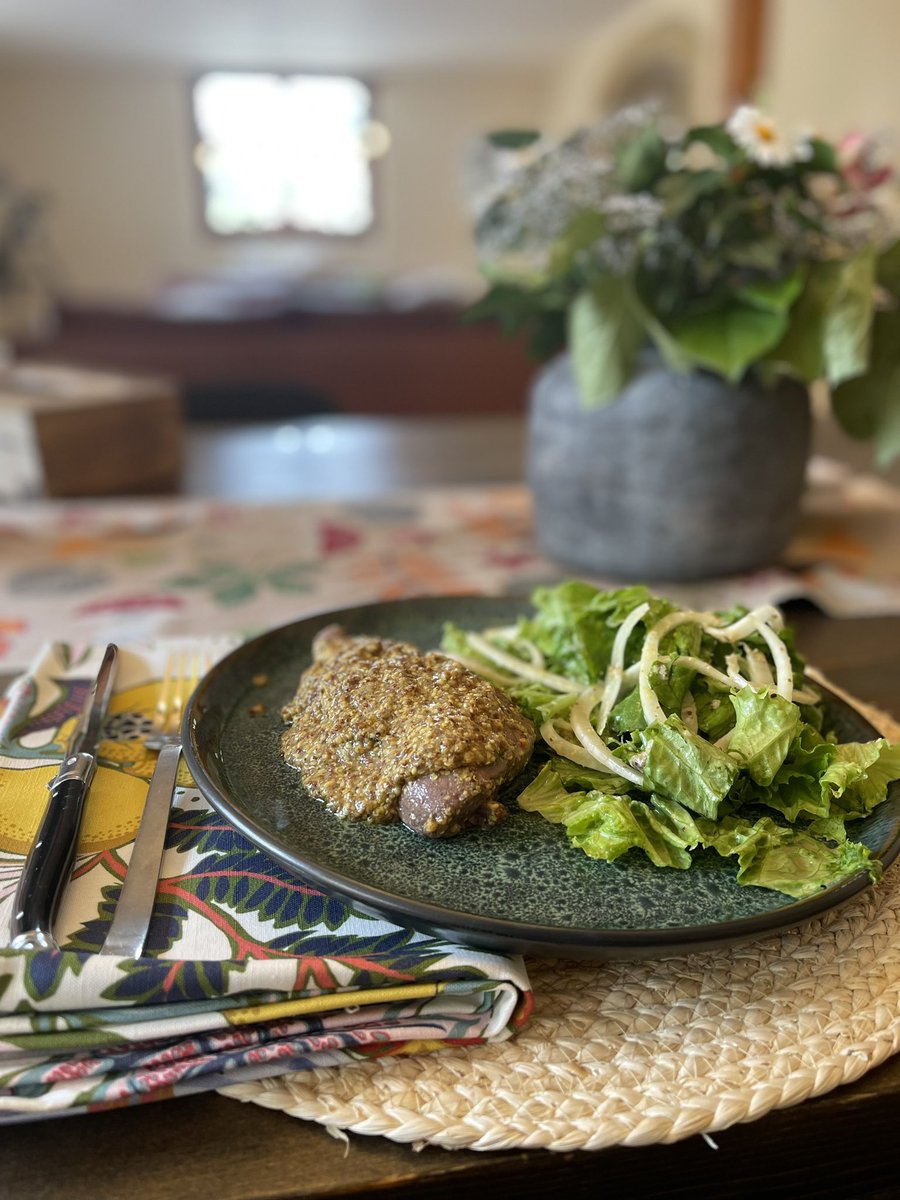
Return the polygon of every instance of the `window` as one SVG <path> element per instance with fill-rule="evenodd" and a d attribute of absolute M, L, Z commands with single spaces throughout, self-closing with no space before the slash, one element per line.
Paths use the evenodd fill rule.
<path fill-rule="evenodd" d="M 193 88 L 194 115 L 200 139 L 196 159 L 204 184 L 204 212 L 207 225 L 218 234 L 252 234 L 290 230 L 338 236 L 359 235 L 371 225 L 374 216 L 371 162 L 389 147 L 388 130 L 371 118 L 372 98 L 369 89 L 358 80 L 341 76 L 214 72 L 201 77 Z"/>

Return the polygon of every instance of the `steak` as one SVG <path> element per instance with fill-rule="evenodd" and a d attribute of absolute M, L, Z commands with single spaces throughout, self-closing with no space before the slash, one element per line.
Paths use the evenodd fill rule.
<path fill-rule="evenodd" d="M 447 837 L 476 826 L 491 826 L 506 813 L 497 792 L 523 769 L 534 747 L 535 727 L 509 696 L 456 661 L 436 652 L 421 652 L 412 645 L 373 637 L 348 637 L 339 626 L 328 626 L 313 639 L 313 664 L 302 674 L 294 700 L 282 710 L 289 727 L 281 739 L 285 760 L 300 771 L 305 789 L 339 817 L 376 823 L 402 822 L 412 830 L 427 837 Z"/>

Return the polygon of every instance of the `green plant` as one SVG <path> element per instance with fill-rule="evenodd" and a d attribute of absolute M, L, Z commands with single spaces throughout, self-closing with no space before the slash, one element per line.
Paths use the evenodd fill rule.
<path fill-rule="evenodd" d="M 595 406 L 612 400 L 631 377 L 640 347 L 651 341 L 671 367 L 681 371 L 705 369 L 737 382 L 750 372 L 767 383 L 783 375 L 805 382 L 828 381 L 837 418 L 853 436 L 873 438 L 881 462 L 900 454 L 900 240 L 883 201 L 892 173 L 876 161 L 874 146 L 858 134 L 837 145 L 803 134 L 789 140 L 758 110 L 742 106 L 725 122 L 667 137 L 654 113 L 633 108 L 550 147 L 530 131 L 492 134 L 492 144 L 518 156 L 518 164 L 494 188 L 476 223 L 476 246 L 489 290 L 468 312 L 469 319 L 495 318 L 509 334 L 528 334 L 534 355 L 542 359 L 568 347 L 584 403 Z"/>

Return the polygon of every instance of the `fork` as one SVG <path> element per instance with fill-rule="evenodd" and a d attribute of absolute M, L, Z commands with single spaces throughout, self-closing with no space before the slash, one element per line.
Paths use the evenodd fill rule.
<path fill-rule="evenodd" d="M 161 866 L 167 827 L 182 748 L 180 726 L 184 709 L 197 684 L 210 665 L 210 656 L 195 650 L 176 649 L 168 653 L 155 714 L 153 731 L 145 745 L 158 753 L 126 874 L 108 933 L 100 950 L 101 954 L 125 958 L 140 958 L 150 922 Z"/>

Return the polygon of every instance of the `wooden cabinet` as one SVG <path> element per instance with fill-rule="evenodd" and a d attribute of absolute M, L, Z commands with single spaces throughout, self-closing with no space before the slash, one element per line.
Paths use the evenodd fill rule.
<path fill-rule="evenodd" d="M 434 415 L 524 412 L 527 389 L 535 366 L 521 340 L 506 338 L 493 323 L 464 324 L 460 310 L 441 306 L 408 311 L 298 312 L 240 320 L 169 320 L 143 312 L 111 309 L 63 307 L 56 332 L 42 342 L 22 348 L 27 357 L 166 376 L 179 385 L 187 419 L 276 419 L 327 411 L 374 415 Z"/>

